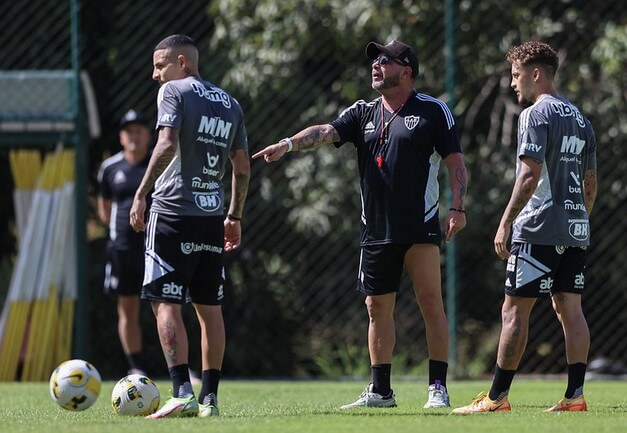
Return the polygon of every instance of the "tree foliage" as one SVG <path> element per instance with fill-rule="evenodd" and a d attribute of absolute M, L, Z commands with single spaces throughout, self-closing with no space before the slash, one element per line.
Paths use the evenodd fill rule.
<path fill-rule="evenodd" d="M 471 309 L 460 308 L 460 317 L 475 320 L 479 314 L 487 324 L 498 318 L 497 306 L 502 295 L 502 264 L 492 253 L 492 237 L 513 185 L 518 107 L 510 87 L 510 71 L 504 55 L 511 45 L 530 39 L 546 40 L 557 49 L 562 65 L 557 80 L 558 89 L 590 116 L 596 129 L 601 152 L 600 163 L 604 170 L 604 151 L 624 156 L 623 144 L 617 138 L 625 133 L 624 102 L 625 30 L 607 2 L 594 6 L 582 0 L 556 2 L 526 1 L 464 0 L 457 2 L 456 42 L 454 49 L 457 72 L 455 85 L 456 115 L 470 177 L 468 201 L 469 228 L 459 238 L 458 273 L 464 273 L 459 280 L 460 305 L 473 305 L 477 290 L 486 293 L 486 315 Z M 328 122 L 357 99 L 373 99 L 376 95 L 370 88 L 369 64 L 362 51 L 369 40 L 401 39 L 415 47 L 421 64 L 417 88 L 447 100 L 445 74 L 444 2 L 376 1 L 262 1 L 230 0 L 216 3 L 209 9 L 216 26 L 211 48 L 230 47 L 226 55 L 231 66 L 223 74 L 225 85 L 235 87 L 255 101 L 245 108 L 251 121 L 251 136 L 259 135 L 265 139 L 252 145 L 262 147 L 311 124 Z M 288 156 L 285 161 L 268 167 L 256 165 L 260 183 L 267 179 L 264 199 L 283 207 L 287 215 L 283 223 L 290 225 L 298 236 L 355 245 L 359 207 L 356 169 L 351 149 L 324 148 L 315 152 Z M 615 208 L 607 189 L 624 198 L 625 190 L 622 178 L 601 189 L 597 213 L 608 219 L 607 209 Z M 278 191 L 272 186 L 284 177 L 289 186 Z M 308 280 L 312 275 L 295 272 L 293 280 Z M 625 158 L 619 158 L 609 164 L 622 164 Z M 599 237 L 605 236 L 599 223 Z"/>

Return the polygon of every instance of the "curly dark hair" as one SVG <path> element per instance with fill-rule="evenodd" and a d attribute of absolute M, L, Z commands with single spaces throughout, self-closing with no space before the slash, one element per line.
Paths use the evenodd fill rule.
<path fill-rule="evenodd" d="M 556 73 L 559 65 L 559 60 L 556 52 L 546 43 L 535 41 L 529 41 L 513 47 L 509 50 L 506 56 L 507 61 L 511 63 L 518 62 L 523 66 L 527 66 L 533 64 L 538 64 L 549 68 L 553 75 Z"/>

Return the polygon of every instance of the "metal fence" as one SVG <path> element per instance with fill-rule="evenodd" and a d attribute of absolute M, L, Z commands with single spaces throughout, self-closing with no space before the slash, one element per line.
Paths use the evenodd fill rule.
<path fill-rule="evenodd" d="M 106 155 L 118 151 L 116 121 L 131 106 L 154 117 L 157 86 L 150 78 L 152 48 L 162 38 L 173 33 L 187 33 L 199 41 L 202 77 L 222 86 L 240 101 L 246 115 L 251 153 L 311 124 L 328 122 L 357 99 L 374 99 L 364 47 L 371 40 L 401 39 L 415 47 L 421 64 L 416 87 L 453 104 L 469 174 L 468 225 L 458 238 L 454 262 L 443 260 L 443 275 L 455 271 L 455 293 L 444 292 L 448 301 L 455 300 L 456 376 L 473 377 L 490 372 L 496 359 L 505 266 L 492 251 L 492 238 L 513 186 L 518 109 L 510 88 L 509 66 L 503 57 L 511 44 L 528 39 L 544 39 L 557 49 L 563 65 L 557 77 L 558 88 L 592 120 L 598 140 L 599 196 L 592 217 L 592 243 L 583 301 L 592 336 L 590 360 L 602 360 L 616 370 L 627 363 L 625 331 L 627 304 L 625 281 L 620 270 L 627 257 L 623 213 L 626 201 L 625 109 L 626 7 L 620 2 L 515 0 L 411 1 L 245 1 L 90 1 L 81 4 L 82 30 L 79 39 L 83 69 L 89 73 L 98 105 L 103 137 L 87 141 L 92 192 L 98 165 Z M 369 366 L 366 344 L 367 317 L 362 298 L 355 290 L 358 261 L 359 200 L 356 159 L 347 147 L 291 154 L 277 165 L 255 161 L 245 213 L 243 246 L 227 258 L 229 277 L 224 308 L 227 330 L 225 374 L 233 376 L 365 376 Z M 68 1 L 3 2 L 0 8 L 0 36 L 0 70 L 68 68 Z M 105 377 L 120 374 L 124 364 L 116 333 L 114 302 L 102 295 L 104 229 L 96 224 L 92 200 L 88 260 L 92 358 Z M 425 374 L 427 354 L 423 323 L 408 277 L 404 277 L 396 306 L 397 338 L 394 374 Z M 528 346 L 520 370 L 527 373 L 558 373 L 566 371 L 562 331 L 548 301 L 540 301 L 533 312 Z M 154 359 L 161 359 L 152 317 L 144 310 L 145 339 Z M 191 339 L 199 333 L 189 310 Z M 1 260 L 11 261 L 9 237 Z M 2 151 L 3 185 L 9 182 Z M 445 33 L 446 18 L 455 31 Z"/>

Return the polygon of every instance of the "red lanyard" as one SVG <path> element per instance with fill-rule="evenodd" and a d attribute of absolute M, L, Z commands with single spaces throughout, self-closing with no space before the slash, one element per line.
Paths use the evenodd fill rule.
<path fill-rule="evenodd" d="M 382 169 L 384 165 L 384 160 L 383 155 L 387 147 L 389 141 L 388 138 L 387 129 L 388 127 L 403 108 L 412 96 L 414 94 L 413 90 L 406 100 L 397 110 L 393 112 L 392 117 L 386 123 L 384 120 L 384 109 L 383 98 L 381 101 L 381 131 L 378 142 L 379 146 L 379 154 L 376 158 L 377 166 Z"/>

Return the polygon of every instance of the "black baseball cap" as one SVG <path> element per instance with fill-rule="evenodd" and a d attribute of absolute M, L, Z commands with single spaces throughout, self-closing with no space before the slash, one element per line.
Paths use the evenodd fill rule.
<path fill-rule="evenodd" d="M 143 113 L 132 109 L 127 111 L 120 120 L 120 129 L 125 128 L 128 124 L 135 123 L 143 125 L 148 127 L 148 120 Z"/>
<path fill-rule="evenodd" d="M 367 43 L 366 54 L 370 59 L 376 59 L 379 55 L 381 53 L 398 60 L 405 65 L 412 67 L 412 77 L 416 77 L 419 70 L 419 63 L 416 55 L 412 48 L 402 42 L 394 40 L 386 45 L 384 45 L 374 42 Z"/>

